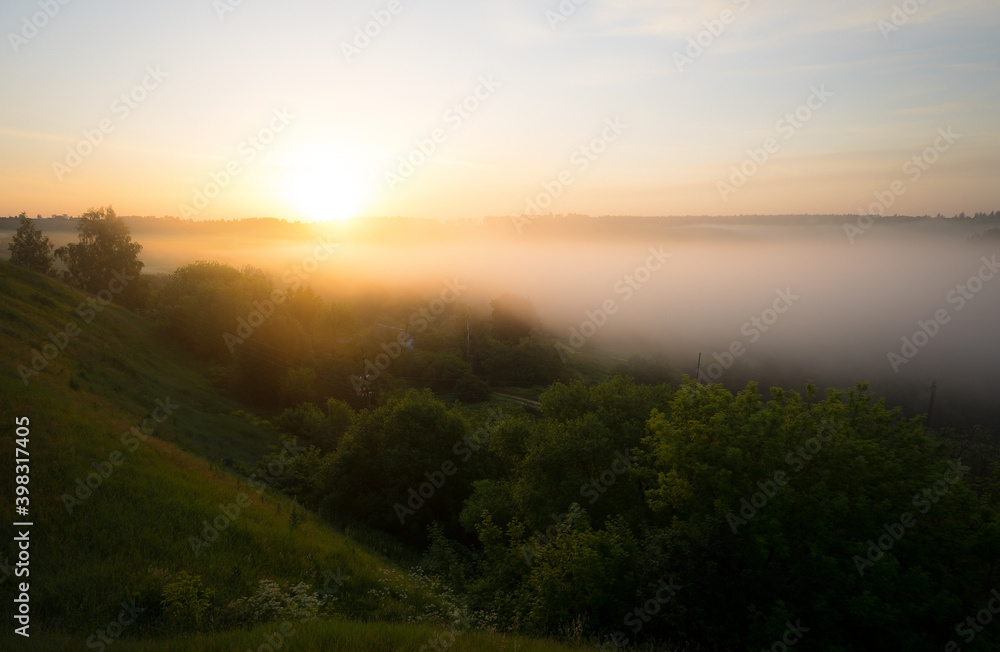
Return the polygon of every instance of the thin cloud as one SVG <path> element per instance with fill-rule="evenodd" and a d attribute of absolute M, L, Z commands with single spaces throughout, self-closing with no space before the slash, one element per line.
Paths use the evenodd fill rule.
<path fill-rule="evenodd" d="M 79 137 L 72 137 L 63 135 L 32 131 L 4 128 L 0 127 L 0 135 L 31 140 L 38 140 L 62 142 L 73 142 L 79 140 Z"/>
<path fill-rule="evenodd" d="M 913 107 L 901 109 L 897 109 L 893 114 L 900 115 L 936 115 L 944 113 L 952 113 L 970 110 L 974 108 L 971 104 L 963 103 L 945 103 L 929 106 Z"/>
<path fill-rule="evenodd" d="M 736 19 L 726 30 L 744 34 L 764 32 L 760 37 L 751 38 L 745 45 L 747 49 L 758 49 L 763 46 L 778 47 L 790 40 L 825 33 L 841 31 L 862 31 L 878 33 L 879 20 L 892 21 L 894 5 L 874 6 L 870 3 L 857 1 L 826 5 L 820 13 L 811 5 L 804 7 L 799 3 L 751 0 L 746 4 L 723 0 L 695 3 L 679 0 L 664 2 L 652 0 L 622 0 L 614 2 L 595 3 L 595 9 L 589 14 L 593 28 L 611 36 L 657 36 L 684 39 L 705 29 L 704 21 L 717 19 L 722 11 L 727 9 L 735 13 Z M 907 20 L 907 25 L 934 22 L 949 14 L 967 13 L 966 20 L 995 16 L 996 11 L 978 0 L 956 0 L 948 4 L 925 5 Z"/>

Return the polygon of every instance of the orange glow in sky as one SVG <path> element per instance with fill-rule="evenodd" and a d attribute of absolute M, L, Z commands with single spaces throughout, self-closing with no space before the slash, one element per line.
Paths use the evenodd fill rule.
<path fill-rule="evenodd" d="M 849 0 L 817 10 L 799 3 L 734 0 L 693 1 L 593 0 L 566 12 L 564 5 L 517 0 L 496 3 L 355 5 L 321 3 L 185 2 L 156 5 L 109 0 L 65 4 L 40 27 L 32 24 L 36 3 L 18 0 L 0 7 L 7 45 L 0 49 L 0 76 L 7 100 L 0 107 L 0 214 L 79 214 L 92 206 L 113 204 L 120 214 L 226 219 L 256 216 L 318 221 L 368 215 L 400 215 L 449 219 L 521 214 L 532 202 L 546 204 L 544 212 L 629 215 L 844 213 L 865 212 L 897 180 L 906 186 L 883 212 L 921 214 L 991 211 L 1000 207 L 1000 126 L 995 117 L 1000 98 L 1000 4 L 965 1 L 921 4 L 912 14 L 894 16 L 893 3 Z M 941 129 L 961 135 L 945 150 L 928 153 Z M 628 126 L 613 141 L 603 138 L 609 119 Z"/>

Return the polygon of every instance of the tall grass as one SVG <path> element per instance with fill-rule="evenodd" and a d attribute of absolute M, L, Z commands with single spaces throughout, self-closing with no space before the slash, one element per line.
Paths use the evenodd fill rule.
<path fill-rule="evenodd" d="M 166 347 L 149 321 L 111 305 L 87 325 L 73 312 L 86 296 L 57 282 L 0 262 L 0 291 L 3 297 L 0 354 L 7 363 L 0 373 L 0 421 L 11 425 L 15 416 L 30 417 L 30 518 L 35 524 L 31 546 L 31 611 L 34 631 L 61 632 L 85 639 L 116 618 L 126 600 L 145 610 L 124 632 L 124 639 L 169 633 L 160 605 L 164 585 L 182 571 L 198 576 L 214 591 L 208 629 L 219 628 L 226 605 L 253 592 L 262 578 L 288 584 L 305 582 L 320 591 L 331 576 L 345 578 L 323 610 L 356 619 L 416 622 L 440 609 L 440 599 L 424 588 L 410 582 L 390 564 L 283 497 L 247 484 L 234 476 L 220 460 L 253 459 L 279 438 L 274 429 L 236 413 L 242 406 L 220 393 L 187 365 L 183 355 Z M 16 369 L 30 364 L 31 354 L 72 319 L 83 331 L 25 387 Z M 123 433 L 143 422 L 167 398 L 179 406 L 145 441 L 122 440 Z M 209 545 L 193 550 L 189 537 L 203 538 L 205 526 L 239 500 L 246 504 Z M 14 520 L 10 483 L 3 482 L 0 516 L 8 523 Z M 9 606 L 14 598 L 14 578 L 0 575 L 0 596 Z M 13 442 L 0 446 L 0 466 L 13 469 Z M 74 495 L 89 476 L 93 485 Z"/>

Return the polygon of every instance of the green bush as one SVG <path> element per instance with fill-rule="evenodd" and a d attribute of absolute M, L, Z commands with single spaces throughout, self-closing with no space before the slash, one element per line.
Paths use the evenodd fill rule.
<path fill-rule="evenodd" d="M 214 593 L 212 589 L 205 587 L 201 577 L 182 571 L 170 582 L 164 587 L 161 605 L 165 615 L 175 627 L 183 631 L 193 631 L 200 630 L 206 623 L 206 616 L 211 607 L 211 598 Z"/>
<path fill-rule="evenodd" d="M 311 586 L 303 582 L 291 586 L 287 583 L 283 584 L 267 579 L 261 579 L 253 595 L 239 599 L 228 605 L 225 611 L 225 620 L 239 626 L 243 626 L 275 621 L 294 620 L 298 622 L 316 617 L 328 601 L 320 598 L 318 593 L 313 591 Z"/>

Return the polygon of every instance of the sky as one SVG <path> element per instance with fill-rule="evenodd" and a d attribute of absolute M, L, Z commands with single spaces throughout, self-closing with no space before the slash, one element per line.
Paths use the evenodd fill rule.
<path fill-rule="evenodd" d="M 224 219 L 264 216 L 316 221 L 391 214 L 446 219 L 534 213 L 613 215 L 849 214 L 953 214 L 1000 210 L 1000 3 L 964 0 L 847 0 L 822 4 L 774 0 L 598 0 L 459 2 L 439 0 L 376 0 L 341 4 L 307 0 L 180 0 L 152 4 L 120 0 L 6 0 L 0 8 L 0 85 L 6 93 L 0 109 L 0 215 L 79 214 L 94 206 L 113 205 L 119 214 Z"/>

